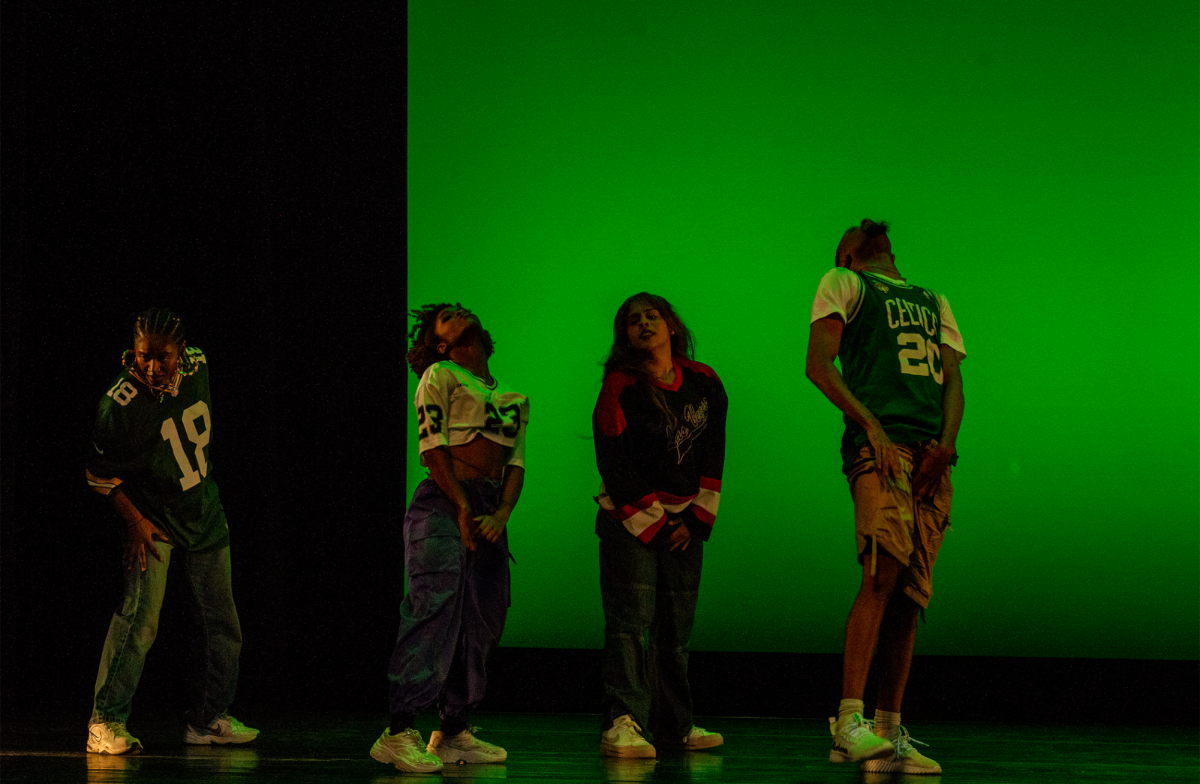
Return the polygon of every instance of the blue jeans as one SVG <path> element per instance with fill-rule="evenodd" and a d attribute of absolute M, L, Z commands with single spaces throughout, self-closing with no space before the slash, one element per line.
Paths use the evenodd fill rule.
<path fill-rule="evenodd" d="M 692 704 L 688 675 L 689 641 L 694 619 L 703 557 L 703 541 L 693 537 L 686 550 L 651 549 L 601 510 L 598 523 L 601 589 L 605 626 L 603 726 L 606 730 L 616 717 L 629 713 L 642 728 L 677 743 L 692 729 Z"/>
<path fill-rule="evenodd" d="M 509 580 L 507 530 L 495 545 L 479 537 L 475 552 L 466 551 L 461 539 L 453 506 L 433 480 L 427 478 L 418 486 L 404 520 L 405 565 L 408 589 L 400 607 L 401 622 L 388 671 L 391 717 L 410 716 L 437 701 L 443 723 L 464 725 L 486 691 L 486 661 L 501 637 L 509 603 Z M 461 480 L 475 515 L 489 514 L 498 508 L 501 485 L 491 479 Z"/>
<path fill-rule="evenodd" d="M 136 561 L 133 569 L 126 571 L 123 604 L 112 618 L 102 651 L 90 723 L 127 721 L 147 653 L 155 640 L 166 584 L 168 570 L 172 557 L 182 560 L 191 590 L 196 622 L 191 634 L 196 669 L 189 695 L 189 722 L 196 726 L 207 726 L 227 709 L 234 699 L 238 676 L 238 662 L 242 640 L 240 624 L 231 591 L 231 566 L 229 546 L 201 553 L 175 552 L 170 544 L 155 542 L 163 562 L 147 554 L 147 570 L 143 573 Z"/>

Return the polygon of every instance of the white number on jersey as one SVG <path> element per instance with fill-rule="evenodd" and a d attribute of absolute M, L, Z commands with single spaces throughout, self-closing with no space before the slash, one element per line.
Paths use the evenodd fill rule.
<path fill-rule="evenodd" d="M 137 389 L 132 386 L 128 381 L 119 382 L 106 393 L 122 406 L 127 405 L 132 398 L 137 395 Z"/>
<path fill-rule="evenodd" d="M 943 376 L 940 359 L 940 346 L 933 341 L 926 341 L 923 336 L 918 333 L 900 333 L 896 340 L 901 347 L 910 346 L 912 348 L 902 348 L 898 355 L 901 373 L 918 376 L 932 376 L 937 384 L 941 385 L 943 381 Z"/>
<path fill-rule="evenodd" d="M 203 450 L 210 440 L 210 416 L 207 404 L 203 401 L 199 401 L 183 411 L 182 419 L 188 439 L 195 445 L 195 453 L 198 470 L 193 468 L 185 452 L 175 421 L 170 418 L 165 419 L 160 429 L 163 439 L 170 442 L 174 456 L 184 475 L 180 480 L 182 490 L 186 491 L 198 484 L 207 473 L 207 464 Z M 198 432 L 195 423 L 198 418 L 203 418 L 204 432 Z"/>

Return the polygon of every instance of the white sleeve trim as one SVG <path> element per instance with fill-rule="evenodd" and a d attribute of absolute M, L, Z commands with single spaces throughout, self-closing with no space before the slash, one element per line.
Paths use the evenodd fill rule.
<path fill-rule="evenodd" d="M 939 307 L 939 313 L 941 321 L 941 342 L 955 349 L 965 359 L 966 354 L 962 336 L 948 301 L 944 295 L 935 292 Z"/>
<path fill-rule="evenodd" d="M 847 268 L 833 268 L 823 276 L 813 302 L 810 323 L 832 315 L 839 315 L 844 323 L 850 322 L 856 313 L 861 297 L 861 281 L 858 275 Z"/>

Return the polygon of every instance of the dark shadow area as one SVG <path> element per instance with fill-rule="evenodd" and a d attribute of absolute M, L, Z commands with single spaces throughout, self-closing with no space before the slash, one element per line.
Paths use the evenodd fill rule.
<path fill-rule="evenodd" d="M 120 598 L 119 523 L 104 501 L 86 490 L 82 463 L 97 402 L 118 372 L 136 312 L 152 304 L 167 304 L 186 318 L 190 341 L 210 357 L 213 401 L 212 466 L 231 525 L 235 593 L 245 635 L 241 700 L 272 700 L 287 693 L 299 707 L 315 689 L 359 695 L 358 671 L 381 671 L 390 650 L 394 609 L 401 587 L 399 523 L 404 507 L 404 373 L 401 343 L 405 320 L 404 5 L 315 8 L 265 0 L 242 4 L 68 5 L 6 2 L 1 6 L 3 99 L 0 365 L 3 371 L 0 607 L 1 709 L 28 714 L 69 706 L 85 721 L 107 619 Z M 158 640 L 138 696 L 181 691 L 187 592 L 173 569 Z"/>

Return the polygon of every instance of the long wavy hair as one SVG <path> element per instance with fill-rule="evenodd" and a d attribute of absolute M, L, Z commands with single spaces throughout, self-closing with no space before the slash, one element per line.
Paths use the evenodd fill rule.
<path fill-rule="evenodd" d="M 623 372 L 635 377 L 664 417 L 669 428 L 675 426 L 675 417 L 666 403 L 665 396 L 646 366 L 652 355 L 647 351 L 634 347 L 630 342 L 627 331 L 627 319 L 631 306 L 637 302 L 645 302 L 658 311 L 671 332 L 671 355 L 688 359 L 694 358 L 694 336 L 670 303 L 664 297 L 646 292 L 639 292 L 626 299 L 618 309 L 613 321 L 613 344 L 609 354 L 603 365 L 605 377 L 615 372 Z"/>
<path fill-rule="evenodd" d="M 419 379 L 429 366 L 448 357 L 437 351 L 438 337 L 435 330 L 438 314 L 447 307 L 462 308 L 461 303 L 437 303 L 423 305 L 419 308 L 409 311 L 415 320 L 408 335 L 411 345 L 406 354 L 405 360 Z M 494 352 L 494 342 L 487 330 L 482 330 L 482 339 L 486 357 L 490 358 Z"/>

